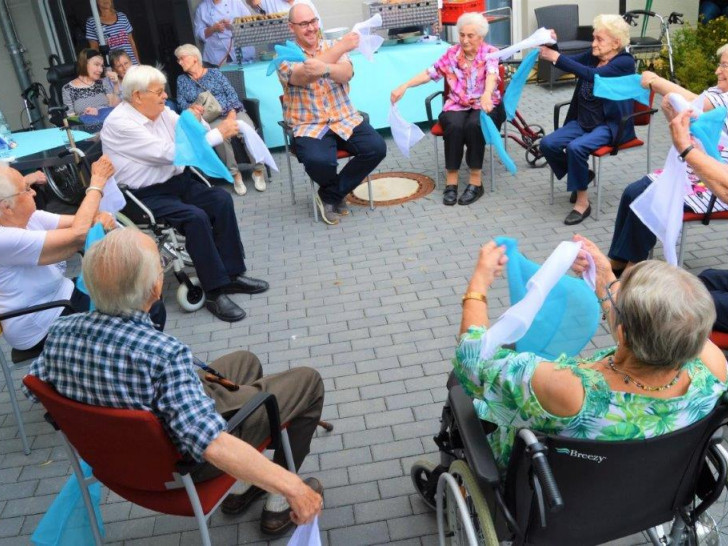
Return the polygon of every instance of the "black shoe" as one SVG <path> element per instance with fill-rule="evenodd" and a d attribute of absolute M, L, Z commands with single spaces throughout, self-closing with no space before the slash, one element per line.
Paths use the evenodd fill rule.
<path fill-rule="evenodd" d="M 457 185 L 447 185 L 444 191 L 443 196 L 443 204 L 448 206 L 452 206 L 456 204 L 458 195 L 457 194 Z"/>
<path fill-rule="evenodd" d="M 236 322 L 245 318 L 246 312 L 236 304 L 225 294 L 221 294 L 216 297 L 206 299 L 205 306 L 211 313 L 219 319 L 228 322 Z"/>
<path fill-rule="evenodd" d="M 238 275 L 230 284 L 222 288 L 222 291 L 227 294 L 234 294 L 238 293 L 249 294 L 255 294 L 264 292 L 269 289 L 269 284 L 265 281 L 248 277 L 244 275 Z"/>
<path fill-rule="evenodd" d="M 573 210 L 568 214 L 564 221 L 564 224 L 569 225 L 573 225 L 581 223 L 584 219 L 590 216 L 591 211 L 591 207 L 589 204 L 587 208 L 583 213 Z"/>
<path fill-rule="evenodd" d="M 226 514 L 233 515 L 242 513 L 258 498 L 265 495 L 265 491 L 255 486 L 250 486 L 246 492 L 241 494 L 229 494 L 223 501 L 221 507 L 221 511 Z"/>
<path fill-rule="evenodd" d="M 475 202 L 484 194 L 484 190 L 482 186 L 476 186 L 469 183 L 458 201 L 458 204 L 467 206 Z"/>

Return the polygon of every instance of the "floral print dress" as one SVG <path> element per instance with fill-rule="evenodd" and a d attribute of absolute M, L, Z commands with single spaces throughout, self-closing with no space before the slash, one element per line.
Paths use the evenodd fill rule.
<path fill-rule="evenodd" d="M 585 393 L 584 405 L 577 415 L 569 417 L 554 416 L 543 409 L 531 387 L 531 380 L 538 364 L 544 360 L 533 353 L 519 353 L 506 349 L 498 349 L 492 359 L 486 360 L 480 358 L 481 345 L 486 331 L 486 327 L 471 327 L 460 339 L 453 362 L 455 373 L 466 392 L 473 398 L 476 412 L 480 418 L 498 425 L 498 429 L 491 433 L 488 438 L 497 463 L 502 470 L 507 466 L 517 430 L 523 427 L 546 433 L 578 438 L 612 441 L 648 438 L 672 432 L 700 420 L 712 410 L 728 385 L 716 378 L 699 358 L 687 362 L 683 368 L 692 380 L 685 394 L 671 399 L 661 399 L 639 394 L 613 391 L 601 373 L 587 365 L 614 353 L 615 348 L 601 350 L 588 359 L 577 359 L 563 356 L 556 361 L 557 369 L 568 369 L 581 380 Z"/>

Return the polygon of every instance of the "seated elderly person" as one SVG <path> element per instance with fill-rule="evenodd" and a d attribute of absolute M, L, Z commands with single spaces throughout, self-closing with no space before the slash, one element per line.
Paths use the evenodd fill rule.
<path fill-rule="evenodd" d="M 105 77 L 104 70 L 104 59 L 100 52 L 94 49 L 83 49 L 79 54 L 77 63 L 78 77 L 62 87 L 62 98 L 64 105 L 68 107 L 69 111 L 79 115 L 88 115 L 97 116 L 100 108 L 116 106 L 120 102 L 119 95 L 119 81 L 115 72 L 109 71 L 109 77 Z"/>
<path fill-rule="evenodd" d="M 642 194 L 657 177 L 657 173 L 650 173 L 628 185 L 623 192 L 617 213 L 612 241 L 608 254 L 613 268 L 617 274 L 629 265 L 645 260 L 656 243 L 656 237 L 633 212 L 630 207 L 633 201 Z M 719 107 L 728 107 L 728 43 L 717 50 L 719 63 L 716 69 L 717 84 L 701 94 L 703 112 Z M 677 93 L 691 103 L 699 96 L 649 71 L 642 73 L 642 86 L 660 94 Z M 728 200 L 728 190 L 715 183 L 715 177 L 705 181 L 693 168 L 686 155 L 682 157 L 688 164 L 688 175 L 694 183 L 701 180 L 722 200 Z M 663 110 L 670 121 L 675 114 L 668 100 L 663 100 Z M 689 147 L 685 142 L 677 143 L 673 140 L 678 152 L 682 154 Z M 728 148 L 723 148 L 719 150 L 724 162 L 728 161 Z M 728 117 L 723 125 L 722 134 L 724 138 L 728 137 Z"/>
<path fill-rule="evenodd" d="M 541 47 L 540 58 L 553 63 L 560 70 L 577 75 L 577 84 L 569 107 L 564 125 L 541 140 L 540 149 L 556 177 L 560 179 L 567 175 L 567 190 L 572 192 L 570 201 L 576 205 L 563 222 L 567 225 L 578 224 L 591 214 L 591 209 L 587 189 L 595 174 L 588 168 L 589 154 L 600 147 L 610 144 L 616 139 L 621 119 L 633 112 L 633 100 L 616 101 L 594 97 L 594 76 L 609 77 L 629 75 L 635 72 L 635 59 L 624 49 L 629 43 L 629 25 L 618 15 L 598 15 L 593 22 L 593 34 L 592 51 L 568 56 L 547 47 Z M 635 137 L 633 120 L 629 120 L 625 126 L 622 143 Z"/>
<path fill-rule="evenodd" d="M 393 90 L 390 99 L 394 103 L 403 96 L 407 88 L 416 86 L 445 77 L 447 94 L 439 120 L 444 132 L 446 183 L 443 199 L 444 205 L 468 205 L 478 200 L 483 194 L 481 173 L 484 156 L 485 142 L 480 123 L 480 111 L 486 111 L 499 129 L 506 117 L 498 88 L 499 70 L 497 59 L 487 59 L 486 55 L 499 49 L 484 42 L 489 26 L 485 17 L 477 13 L 465 13 L 459 17 L 456 27 L 459 35 L 459 44 L 451 47 L 434 65 Z M 467 147 L 466 162 L 470 170 L 469 182 L 459 201 L 457 196 L 458 190 L 458 173 L 463 155 L 464 147 Z"/>
<path fill-rule="evenodd" d="M 72 280 L 64 277 L 65 260 L 83 248 L 88 230 L 97 221 L 101 221 L 107 229 L 115 226 L 115 220 L 107 213 L 99 213 L 98 209 L 107 179 L 113 174 L 113 167 L 108 158 L 103 157 L 93 164 L 89 190 L 75 215 L 59 215 L 36 210 L 34 199 L 35 193 L 31 185 L 37 181 L 37 176 L 23 177 L 17 170 L 6 167 L 0 167 L 0 314 L 19 310 L 35 305 L 60 300 L 70 300 L 72 311 L 60 307 L 1 321 L 3 334 L 11 347 L 33 353 L 41 351 L 50 326 L 61 314 L 86 311 L 90 308 L 88 296 L 76 288 Z"/>
<path fill-rule="evenodd" d="M 349 96 L 349 83 L 353 75 L 353 66 L 347 54 L 359 45 L 359 35 L 352 31 L 336 42 L 320 38 L 319 18 L 307 4 L 294 4 L 289 13 L 289 26 L 305 57 L 305 62 L 282 62 L 277 70 L 283 89 L 283 114 L 285 122 L 291 127 L 298 160 L 303 164 L 307 173 L 320 187 L 315 199 L 324 222 L 329 225 L 339 224 L 339 218 L 350 213 L 345 197 L 364 180 L 386 155 L 386 144 L 382 138 L 352 105 Z M 345 150 L 354 156 L 337 174 L 337 149 Z"/>
<path fill-rule="evenodd" d="M 110 51 L 109 56 L 109 63 L 112 69 L 116 74 L 119 82 L 123 81 L 124 76 L 133 63 L 127 52 L 123 49 L 119 48 Z M 119 95 L 120 93 L 120 85 L 119 87 Z"/>
<path fill-rule="evenodd" d="M 175 49 L 175 55 L 179 64 L 185 73 L 177 77 L 177 102 L 180 109 L 185 109 L 194 104 L 201 104 L 205 110 L 203 116 L 213 129 L 217 127 L 232 113 L 235 118 L 254 128 L 253 122 L 246 112 L 235 90 L 219 69 L 203 67 L 202 56 L 197 46 L 185 44 Z M 234 191 L 239 195 L 245 195 L 247 191 L 235 157 L 231 139 L 227 137 L 215 150 L 227 167 L 234 180 Z M 263 164 L 259 163 L 254 166 L 252 176 L 256 190 L 265 191 L 266 185 Z M 216 106 L 209 97 L 209 93 L 217 102 Z M 252 152 L 247 154 L 252 158 Z"/>
<path fill-rule="evenodd" d="M 685 427 L 707 415 L 727 388 L 728 365 L 722 352 L 708 339 L 715 313 L 709 294 L 697 278 L 682 269 L 657 261 L 644 262 L 627 271 L 619 281 L 615 278 L 608 260 L 592 242 L 577 236 L 584 246 L 574 265 L 575 271 L 583 272 L 587 267 L 586 251 L 593 257 L 596 267 L 596 292 L 616 345 L 585 359 L 563 357 L 554 362 L 545 361 L 534 354 L 498 349 L 491 359 L 480 358 L 480 350 L 489 324 L 486 294 L 490 285 L 501 272 L 505 260 L 504 249 L 491 242 L 483 247 L 464 299 L 460 341 L 456 351 L 454 372 L 468 394 L 482 402 L 475 405 L 479 417 L 499 426 L 488 438 L 499 467 L 506 468 L 517 428 L 524 427 L 559 435 L 608 441 L 655 437 Z M 669 419 L 639 419 L 631 416 L 668 415 Z"/>
<path fill-rule="evenodd" d="M 166 107 L 165 76 L 154 67 L 141 65 L 129 69 L 122 83 L 123 102 L 108 116 L 101 132 L 103 149 L 115 166 L 117 182 L 128 187 L 152 212 L 157 218 L 168 222 L 185 236 L 185 244 L 206 295 L 206 307 L 214 315 L 224 321 L 235 322 L 243 319 L 247 313 L 227 296 L 236 293 L 256 294 L 268 290 L 268 283 L 246 276 L 245 256 L 230 192 L 218 187 L 210 187 L 193 177 L 181 167 L 175 166 L 175 129 L 179 116 Z M 227 119 L 207 134 L 207 140 L 213 146 L 238 133 L 237 120 Z M 197 106 L 197 115 L 201 115 L 201 107 Z"/>
<path fill-rule="evenodd" d="M 322 509 L 321 485 L 314 477 L 304 481 L 285 468 L 285 455 L 282 448 L 276 450 L 273 463 L 255 449 L 270 434 L 265 409 L 261 407 L 238 429 L 231 434 L 226 432 L 226 420 L 260 391 L 275 394 L 282 422 L 286 422 L 295 468 L 299 468 L 306 456 L 323 407 L 324 389 L 321 377 L 314 369 L 302 367 L 265 377 L 257 356 L 245 351 L 237 351 L 212 362 L 209 367 L 240 387 L 236 390 L 229 390 L 217 382 L 208 381 L 203 364 L 194 359 L 191 350 L 177 339 L 154 329 L 148 312 L 161 293 L 163 279 L 159 253 L 153 239 L 138 230 L 115 230 L 90 248 L 83 260 L 83 277 L 97 310 L 60 319 L 52 326 L 42 355 L 33 364 L 29 373 L 51 384 L 62 395 L 85 404 L 149 410 L 160 420 L 179 451 L 197 461 L 207 461 L 216 468 L 204 469 L 192 479 L 203 481 L 223 471 L 239 479 L 238 492 L 227 497 L 221 507 L 225 513 L 240 513 L 267 490 L 270 494 L 263 510 L 260 529 L 267 534 L 281 534 L 293 525 L 308 522 Z"/>

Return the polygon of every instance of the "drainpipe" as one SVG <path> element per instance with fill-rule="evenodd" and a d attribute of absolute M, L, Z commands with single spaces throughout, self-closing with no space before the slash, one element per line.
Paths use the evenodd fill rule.
<path fill-rule="evenodd" d="M 108 57 L 109 49 L 106 44 L 106 40 L 104 35 L 97 4 L 96 5 L 96 0 L 90 0 L 90 5 L 94 22 L 96 28 L 99 46 L 99 50 L 102 54 L 108 63 Z"/>
<path fill-rule="evenodd" d="M 0 29 L 5 40 L 21 91 L 27 90 L 32 84 L 28 68 L 25 62 L 24 55 L 25 50 L 18 40 L 7 5 L 6 0 L 0 0 Z M 32 110 L 34 119 L 30 120 L 31 124 L 40 122 L 42 126 L 42 113 L 37 98 L 33 98 L 31 101 L 36 109 Z"/>

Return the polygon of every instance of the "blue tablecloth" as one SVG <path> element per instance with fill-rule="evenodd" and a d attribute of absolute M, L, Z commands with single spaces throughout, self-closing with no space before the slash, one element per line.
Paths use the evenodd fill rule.
<path fill-rule="evenodd" d="M 387 128 L 391 90 L 434 63 L 448 48 L 450 44 L 425 43 L 405 44 L 380 48 L 375 57 L 375 61 L 371 63 L 358 53 L 353 53 L 351 57 L 355 73 L 351 83 L 350 97 L 355 107 L 368 113 L 373 128 Z M 268 61 L 244 65 L 246 96 L 260 100 L 260 110 L 266 144 L 271 148 L 284 146 L 283 133 L 277 122 L 283 119 L 279 97 L 283 91 L 276 74 L 266 77 Z M 398 105 L 399 111 L 406 120 L 412 122 L 427 121 L 424 102 L 427 96 L 442 88 L 442 83 L 431 82 L 425 85 L 409 89 Z M 433 103 L 433 115 L 437 116 L 440 112 L 442 102 L 436 99 Z M 238 65 L 227 65 L 221 70 L 239 70 Z"/>
<path fill-rule="evenodd" d="M 11 150 L 11 155 L 17 159 L 23 157 L 58 147 L 66 146 L 63 140 L 64 131 L 58 128 L 45 129 L 32 131 L 13 133 L 12 138 L 17 143 L 17 147 Z M 76 141 L 81 141 L 94 136 L 83 131 L 72 130 L 72 135 Z"/>

